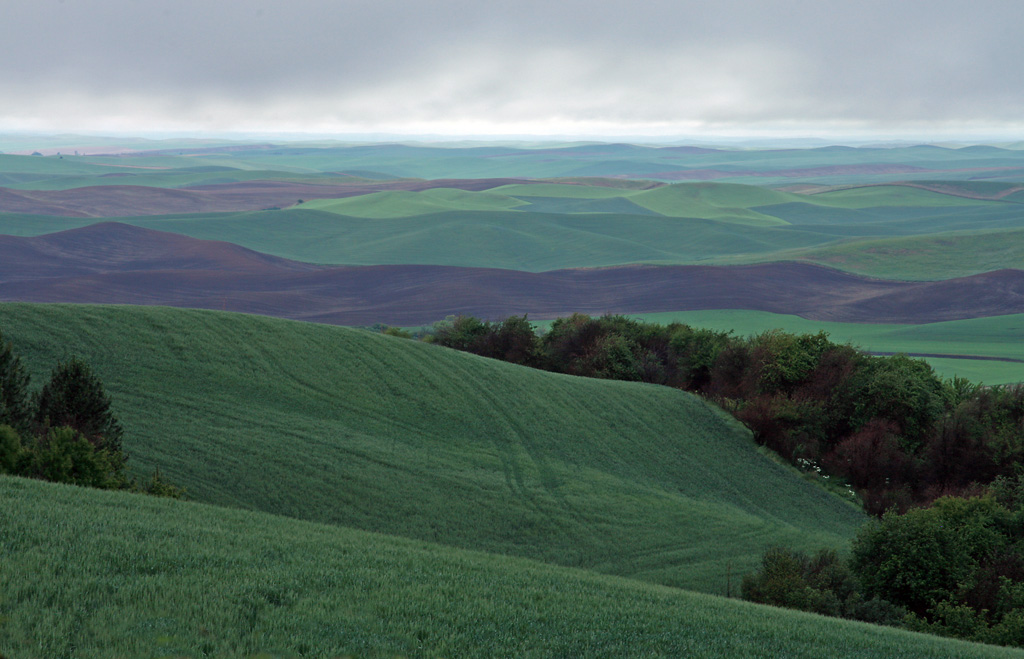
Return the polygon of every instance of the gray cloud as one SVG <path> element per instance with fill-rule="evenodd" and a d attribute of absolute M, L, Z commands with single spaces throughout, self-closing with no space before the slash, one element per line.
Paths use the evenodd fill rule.
<path fill-rule="evenodd" d="M 1024 127 L 1024 45 L 1014 32 L 1024 21 L 1024 3 L 1014 0 L 805 1 L 787 0 L 654 1 L 635 7 L 625 3 L 527 0 L 503 5 L 466 1 L 188 0 L 6 0 L 0 28 L 0 127 L 84 128 L 118 126 L 212 130 L 239 129 L 328 130 L 391 129 L 498 132 L 586 127 L 600 130 L 683 132 L 704 127 L 720 130 L 813 126 L 857 129 L 921 129 L 959 126 L 1014 130 Z"/>

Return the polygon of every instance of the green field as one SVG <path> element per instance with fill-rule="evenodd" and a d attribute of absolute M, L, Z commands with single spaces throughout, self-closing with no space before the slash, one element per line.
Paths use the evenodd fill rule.
<path fill-rule="evenodd" d="M 124 426 L 129 471 L 144 479 L 155 469 L 188 492 L 189 502 L 97 491 L 0 476 L 0 657 L 361 656 L 1011 657 L 1023 653 L 728 600 L 770 545 L 845 551 L 865 517 L 841 486 L 777 462 L 732 416 L 694 396 L 667 387 L 557 375 L 363 330 L 238 314 L 153 307 L 2 303 L 0 327 L 40 386 L 57 360 L 80 356 L 100 375 Z M 625 144 L 340 144 L 249 145 L 137 140 L 125 145 L 149 153 L 55 158 L 0 155 L 0 188 L 59 191 L 104 184 L 178 188 L 262 180 L 329 184 L 398 178 L 443 179 L 502 177 L 543 180 L 475 192 L 444 188 L 306 201 L 282 210 L 115 218 L 130 224 L 238 245 L 305 262 L 348 265 L 425 264 L 538 271 L 633 264 L 730 264 L 804 260 L 875 277 L 930 281 L 1024 265 L 1024 149 L 966 148 L 677 149 Z M 828 323 L 763 312 L 722 310 L 642 315 L 648 322 L 678 322 L 748 335 L 776 328 L 792 332 L 825 332 L 868 351 L 928 354 L 936 373 L 991 384 L 1024 382 L 1024 314 L 920 325 Z M 111 220 L 0 213 L 0 234 L 34 236 Z M 55 151 L 63 142 L 0 135 L 0 149 Z"/>
<path fill-rule="evenodd" d="M 725 183 L 688 183 L 649 188 L 600 180 L 600 185 L 553 183 L 507 185 L 479 193 L 441 187 L 420 192 L 386 191 L 339 199 L 310 199 L 287 210 L 117 218 L 125 222 L 205 239 L 225 240 L 262 252 L 306 262 L 353 265 L 404 264 L 486 267 L 533 271 L 632 264 L 732 264 L 801 259 L 869 276 L 908 280 L 931 280 L 1017 267 L 1024 263 L 1024 205 L 1012 200 L 969 199 L 957 194 L 971 192 L 950 182 L 930 183 L 950 194 L 901 185 L 859 187 L 802 195 L 754 186 Z M 106 220 L 0 213 L 0 233 L 25 236 L 37 235 Z M 178 182 L 198 177 L 239 180 L 269 176 L 274 172 L 214 171 L 200 173 L 174 170 L 164 175 Z M 101 179 L 106 183 L 146 181 L 162 175 L 138 172 L 130 176 Z"/>
<path fill-rule="evenodd" d="M 342 215 L 364 218 L 388 218 L 405 217 L 452 210 L 482 211 L 511 209 L 526 204 L 523 201 L 507 196 L 485 192 L 470 192 L 447 188 L 436 188 L 419 192 L 388 191 L 338 199 L 325 199 L 313 200 L 304 204 L 304 208 L 326 211 Z"/>
<path fill-rule="evenodd" d="M 725 592 L 727 574 L 751 570 L 768 544 L 783 543 L 801 547 L 844 546 L 864 517 L 855 507 L 762 455 L 745 429 L 723 412 L 686 393 L 664 387 L 562 376 L 360 330 L 236 314 L 144 307 L 0 304 L 0 326 L 40 380 L 58 358 L 77 354 L 93 365 L 108 388 L 125 426 L 130 465 L 144 474 L 156 467 L 197 501 L 260 511 L 524 557 L 716 593 Z"/>
<path fill-rule="evenodd" d="M 795 251 L 788 256 L 856 273 L 882 278 L 913 280 L 935 280 L 964 276 L 1001 269 L 1024 267 L 1024 230 L 1015 229 L 1006 231 L 992 230 L 952 233 L 933 236 L 915 236 L 858 241 L 831 246 Z"/>
<path fill-rule="evenodd" d="M 288 657 L 498 656 L 875 657 L 1021 657 L 1022 651 L 967 643 L 742 602 L 573 569 L 252 512 L 16 479 L 0 476 L 0 593 L 0 652 L 11 657 L 269 656 Z"/>

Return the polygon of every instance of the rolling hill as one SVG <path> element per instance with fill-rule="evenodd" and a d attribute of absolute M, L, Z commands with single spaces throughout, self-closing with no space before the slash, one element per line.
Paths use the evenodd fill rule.
<path fill-rule="evenodd" d="M 499 269 L 422 266 L 319 267 L 260 254 L 229 243 L 202 241 L 119 223 L 103 223 L 37 237 L 0 237 L 0 300 L 165 305 L 239 311 L 343 325 L 421 325 L 458 313 L 493 319 L 528 313 L 542 319 L 577 312 L 595 314 L 741 308 L 799 315 L 820 320 L 886 323 L 924 323 L 1024 312 L 1024 270 L 1002 270 L 964 278 L 931 282 L 903 282 L 869 279 L 810 264 L 782 263 L 741 266 L 635 266 L 532 273 Z"/>
<path fill-rule="evenodd" d="M 28 236 L 77 227 L 109 218 L 204 239 L 223 240 L 293 260 L 339 265 L 441 265 L 535 271 L 642 264 L 743 264 L 801 259 L 875 277 L 925 281 L 1019 267 L 1024 217 L 1015 184 L 991 181 L 934 181 L 835 188 L 805 185 L 806 195 L 732 183 L 663 184 L 609 179 L 561 181 L 495 179 L 367 181 L 322 174 L 320 179 L 242 180 L 181 188 L 132 185 L 99 185 L 59 190 L 0 189 L 0 233 Z M 148 169 L 146 174 L 120 173 L 103 181 L 160 180 Z M 177 169 L 163 176 L 220 176 L 220 167 L 207 166 L 216 171 L 182 174 Z"/>
<path fill-rule="evenodd" d="M 0 476 L 0 514 L 5 542 L 0 543 L 1 651 L 9 656 L 370 656 L 554 656 L 819 657 L 988 658 L 1024 656 L 1022 651 L 962 642 L 752 604 L 573 569 L 250 512 L 16 479 Z"/>
<path fill-rule="evenodd" d="M 853 506 L 767 458 L 730 416 L 690 395 L 662 387 L 561 376 L 365 331 L 242 315 L 161 308 L 0 304 L 0 327 L 39 380 L 58 359 L 77 354 L 92 364 L 106 385 L 125 428 L 131 467 L 144 473 L 157 467 L 198 501 L 521 557 L 717 593 L 725 593 L 727 576 L 751 570 L 767 545 L 781 543 L 802 547 L 843 546 L 865 517 Z"/>
<path fill-rule="evenodd" d="M 104 218 L 181 213 L 186 214 L 273 209 L 301 204 L 306 199 L 333 199 L 374 194 L 392 190 L 419 191 L 440 188 L 477 191 L 521 181 L 517 179 L 489 179 L 428 181 L 417 180 L 376 182 L 363 180 L 310 182 L 286 180 L 245 180 L 193 186 L 178 189 L 147 185 L 132 185 L 134 174 L 124 173 L 117 180 L 123 184 L 90 185 L 64 189 L 14 189 L 0 188 L 0 212 L 55 216 Z"/>

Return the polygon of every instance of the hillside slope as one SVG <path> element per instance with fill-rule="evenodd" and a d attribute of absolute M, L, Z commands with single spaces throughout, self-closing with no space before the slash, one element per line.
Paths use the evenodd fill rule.
<path fill-rule="evenodd" d="M 77 354 L 93 365 L 109 390 L 124 424 L 131 467 L 142 472 L 158 467 L 173 482 L 185 486 L 195 500 L 514 555 L 713 592 L 725 592 L 727 573 L 737 575 L 754 567 L 766 545 L 784 543 L 806 548 L 844 545 L 865 517 L 851 506 L 760 454 L 746 431 L 724 413 L 683 392 L 657 386 L 585 379 L 541 372 L 428 345 L 357 330 L 234 314 L 157 308 L 0 304 L 0 328 L 30 364 L 36 383 L 58 358 Z"/>
<path fill-rule="evenodd" d="M 0 653 L 14 657 L 103 656 L 300 656 L 524 656 L 823 657 L 1022 657 L 1023 652 L 938 638 L 703 595 L 575 570 L 243 511 L 0 477 L 0 593 Z"/>
<path fill-rule="evenodd" d="M 532 273 L 497 269 L 421 266 L 320 267 L 261 254 L 226 242 L 202 241 L 175 234 L 110 222 L 34 237 L 0 236 L 0 300 L 116 304 L 155 304 L 236 311 L 343 325 L 368 326 L 377 323 L 406 326 L 428 324 L 449 315 L 466 314 L 492 319 L 528 313 L 539 319 L 574 313 L 639 313 L 705 309 L 745 308 L 834 321 L 900 323 L 925 323 L 1024 312 L 1024 270 L 1005 270 L 937 282 L 901 282 L 870 279 L 811 264 L 779 263 L 742 266 L 631 266 Z"/>

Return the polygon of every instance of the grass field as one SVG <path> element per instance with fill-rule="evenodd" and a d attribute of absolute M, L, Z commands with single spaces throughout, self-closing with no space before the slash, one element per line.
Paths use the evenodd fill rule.
<path fill-rule="evenodd" d="M 157 467 L 198 501 L 267 512 L 547 561 L 716 593 L 725 591 L 727 574 L 752 569 L 767 544 L 784 543 L 802 547 L 843 546 L 864 518 L 853 506 L 764 456 L 734 419 L 688 394 L 662 387 L 560 376 L 366 331 L 233 314 L 159 308 L 0 304 L 0 328 L 27 360 L 37 383 L 57 359 L 78 354 L 94 366 L 113 396 L 114 407 L 126 426 L 130 464 L 142 474 Z"/>
<path fill-rule="evenodd" d="M 0 593 L 0 652 L 11 657 L 213 656 L 274 657 L 514 656 L 859 657 L 1021 657 L 1024 653 L 789 611 L 529 561 L 289 519 L 260 513 L 0 477 Z"/>
<path fill-rule="evenodd" d="M 646 322 L 665 324 L 676 322 L 723 331 L 731 331 L 740 336 L 749 336 L 773 329 L 796 333 L 828 332 L 832 341 L 852 344 L 866 351 L 890 353 L 915 353 L 933 355 L 961 355 L 1018 360 L 1013 362 L 989 360 L 925 357 L 939 375 L 950 378 L 956 375 L 987 384 L 1024 383 L 1024 347 L 1019 339 L 1024 335 L 1024 315 L 1010 315 L 918 325 L 891 325 L 829 322 L 809 320 L 796 316 L 744 310 L 706 310 L 630 315 Z M 537 326 L 546 327 L 551 321 L 536 321 Z"/>
<path fill-rule="evenodd" d="M 279 211 L 216 213 L 120 218 L 125 222 L 202 238 L 232 242 L 259 251 L 307 262 L 356 265 L 407 264 L 488 267 L 533 271 L 632 264 L 731 264 L 786 260 L 806 260 L 869 276 L 909 280 L 941 279 L 1021 266 L 1024 261 L 1024 207 L 1010 196 L 998 200 L 965 198 L 959 194 L 995 194 L 998 190 L 947 181 L 930 183 L 936 190 L 896 185 L 849 188 L 804 196 L 756 186 L 724 183 L 686 183 L 645 189 L 627 181 L 617 188 L 602 180 L 600 185 L 553 183 L 505 186 L 479 193 L 443 188 L 415 192 L 388 191 L 340 199 L 308 199 L 302 206 Z M 25 236 L 71 228 L 102 220 L 0 213 L 0 233 Z M 179 182 L 205 177 L 239 179 L 269 176 L 271 172 L 192 167 L 196 171 L 172 170 L 164 174 L 138 169 L 130 176 L 101 179 L 106 182 L 140 182 L 165 176 Z M 1003 190 L 1010 184 L 987 182 Z"/>
<path fill-rule="evenodd" d="M 303 207 L 356 217 L 367 218 L 386 218 L 405 217 L 452 210 L 486 211 L 491 210 L 505 210 L 524 205 L 523 201 L 507 196 L 485 192 L 470 192 L 446 188 L 438 188 L 419 192 L 389 191 L 339 199 L 323 199 L 306 202 Z"/>
<path fill-rule="evenodd" d="M 305 262 L 359 265 L 390 264 L 448 265 L 501 268 L 536 272 L 573 267 L 596 267 L 634 263 L 703 263 L 732 256 L 739 259 L 802 247 L 818 246 L 833 241 L 835 237 L 800 231 L 775 231 L 766 227 L 747 227 L 738 235 L 734 224 L 698 219 L 693 220 L 642 215 L 596 214 L 559 214 L 507 211 L 457 211 L 384 219 L 355 218 L 316 210 L 288 210 L 119 219 L 134 225 L 207 239 L 233 242 L 254 250 Z M 78 227 L 100 221 L 0 214 L 0 234 L 33 235 Z"/>
<path fill-rule="evenodd" d="M 116 176 L 110 176 L 108 171 L 98 175 L 94 171 L 88 175 L 74 176 L 65 176 L 16 184 L 4 185 L 13 189 L 36 190 L 64 190 L 89 186 L 108 185 L 129 185 L 165 188 L 172 188 L 263 180 L 319 183 L 345 181 L 352 181 L 324 174 L 299 173 L 262 170 L 243 170 L 230 167 L 211 166 L 207 167 L 181 168 L 170 170 L 134 170 L 114 169 Z"/>
<path fill-rule="evenodd" d="M 1024 230 L 966 232 L 933 236 L 916 236 L 867 240 L 794 252 L 790 256 L 853 272 L 881 278 L 924 280 L 933 280 L 963 276 L 1000 269 L 1024 267 Z"/>

